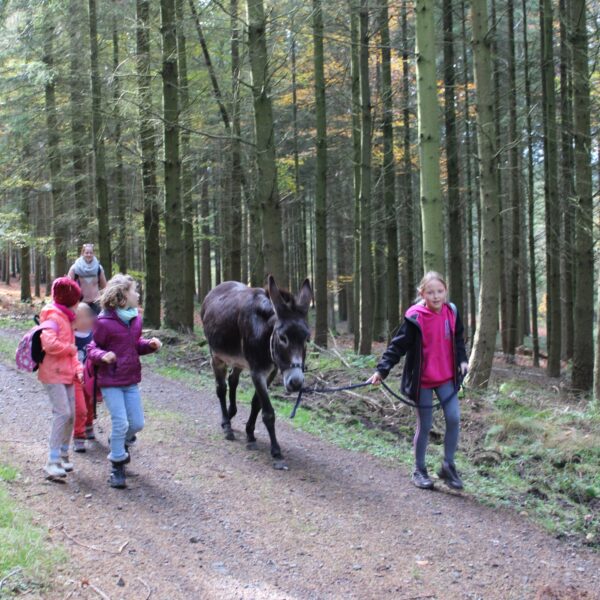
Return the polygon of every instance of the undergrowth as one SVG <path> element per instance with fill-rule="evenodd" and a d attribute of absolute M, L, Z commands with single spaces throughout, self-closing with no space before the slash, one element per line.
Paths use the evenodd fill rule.
<path fill-rule="evenodd" d="M 9 493 L 9 486 L 14 484 L 19 478 L 18 471 L 10 465 L 0 464 L 0 579 L 2 583 L 0 589 L 0 599 L 35 592 L 41 593 L 49 585 L 54 567 L 65 560 L 65 555 L 62 549 L 52 546 L 46 539 L 46 531 L 33 523 L 30 515 L 19 507 Z"/>

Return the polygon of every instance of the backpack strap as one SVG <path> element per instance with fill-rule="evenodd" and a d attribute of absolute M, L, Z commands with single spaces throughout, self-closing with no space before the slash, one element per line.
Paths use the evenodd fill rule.
<path fill-rule="evenodd" d="M 449 302 L 449 304 L 451 308 L 454 313 L 455 317 L 458 313 L 458 310 L 456 305 L 452 302 Z"/>

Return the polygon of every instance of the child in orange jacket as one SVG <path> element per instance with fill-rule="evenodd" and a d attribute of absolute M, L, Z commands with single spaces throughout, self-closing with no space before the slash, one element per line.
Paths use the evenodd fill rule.
<path fill-rule="evenodd" d="M 44 469 L 48 479 L 53 480 L 64 478 L 68 472 L 74 469 L 68 458 L 69 446 L 72 433 L 75 413 L 75 395 L 74 384 L 76 380 L 83 381 L 83 369 L 77 358 L 77 349 L 74 338 L 73 325 L 75 318 L 75 310 L 81 298 L 81 290 L 76 282 L 67 277 L 62 277 L 55 280 L 52 286 L 52 303 L 45 307 L 40 314 L 40 324 L 52 320 L 58 327 L 44 329 L 41 335 L 41 343 L 45 356 L 39 367 L 38 378 L 48 393 L 53 415 L 52 427 L 50 436 L 48 461 Z"/>

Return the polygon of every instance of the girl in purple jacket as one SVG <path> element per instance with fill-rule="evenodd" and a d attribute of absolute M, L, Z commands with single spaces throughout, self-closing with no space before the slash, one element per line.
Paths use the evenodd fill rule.
<path fill-rule="evenodd" d="M 142 329 L 142 320 L 138 312 L 139 295 L 136 290 L 136 282 L 131 276 L 118 274 L 109 281 L 100 298 L 102 310 L 95 324 L 92 343 L 88 347 L 88 357 L 97 367 L 97 382 L 111 416 L 112 429 L 110 439 L 110 453 L 108 457 L 112 464 L 110 483 L 111 487 L 120 488 L 126 487 L 124 465 L 130 462 L 129 447 L 135 440 L 136 434 L 144 427 L 144 416 L 138 384 L 141 380 L 141 366 L 139 355 L 152 353 L 162 346 L 158 338 L 145 339 L 141 337 Z"/>

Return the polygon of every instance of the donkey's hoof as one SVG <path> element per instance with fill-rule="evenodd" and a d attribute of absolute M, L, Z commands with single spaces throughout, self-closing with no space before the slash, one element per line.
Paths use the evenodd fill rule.
<path fill-rule="evenodd" d="M 285 460 L 283 459 L 276 459 L 273 464 L 273 468 L 277 470 L 285 470 L 285 471 L 289 470 L 289 468 Z"/>
<path fill-rule="evenodd" d="M 246 449 L 248 450 L 252 450 L 253 451 L 258 449 L 258 445 L 256 440 L 252 440 L 254 441 L 248 441 L 246 445 Z"/>
<path fill-rule="evenodd" d="M 225 434 L 225 439 L 229 441 L 234 441 L 235 439 L 235 435 L 233 431 L 226 431 Z"/>

